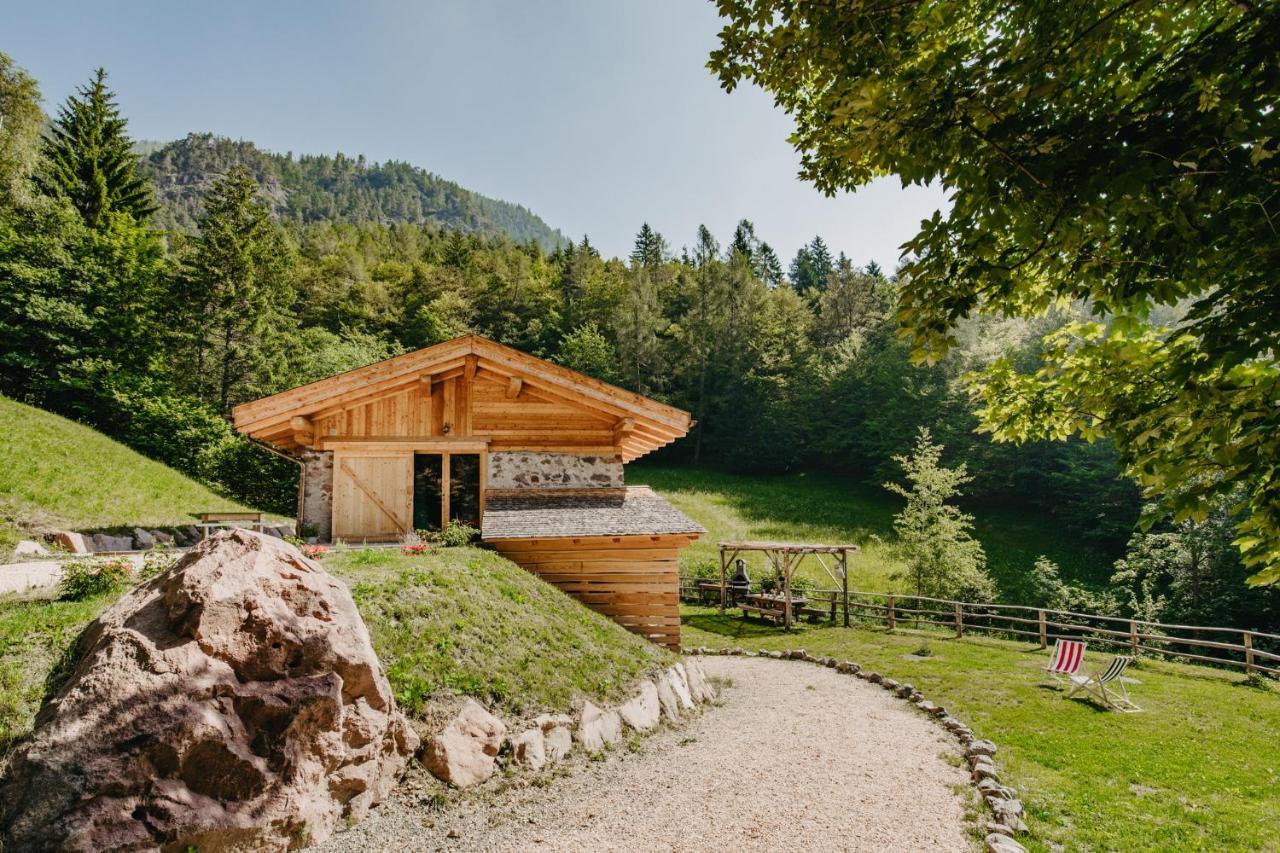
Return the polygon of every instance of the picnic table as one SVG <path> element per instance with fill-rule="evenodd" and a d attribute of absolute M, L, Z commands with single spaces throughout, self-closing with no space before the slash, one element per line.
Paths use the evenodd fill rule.
<path fill-rule="evenodd" d="M 741 605 L 744 619 L 751 613 L 763 619 L 779 622 L 787 621 L 785 595 L 777 593 L 753 593 L 743 596 Z M 791 621 L 794 621 L 796 614 L 808 604 L 808 600 L 805 596 L 793 593 L 791 597 Z"/>

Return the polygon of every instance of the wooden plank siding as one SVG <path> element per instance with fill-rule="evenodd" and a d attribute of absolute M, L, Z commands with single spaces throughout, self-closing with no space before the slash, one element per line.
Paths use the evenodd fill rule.
<path fill-rule="evenodd" d="M 332 524 L 333 536 L 339 539 L 379 541 L 395 540 L 412 528 L 412 500 L 413 496 L 412 451 L 376 456 L 336 451 L 334 461 Z"/>
<path fill-rule="evenodd" d="M 697 537 L 686 535 L 662 535 L 658 536 L 635 536 L 517 539 L 494 540 L 489 543 L 504 556 L 572 596 L 593 610 L 607 616 L 630 630 L 654 642 L 674 648 L 679 646 L 680 638 L 678 551 Z"/>

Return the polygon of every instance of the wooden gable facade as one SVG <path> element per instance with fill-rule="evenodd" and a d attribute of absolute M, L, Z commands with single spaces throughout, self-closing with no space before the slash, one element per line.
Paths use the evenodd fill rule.
<path fill-rule="evenodd" d="M 590 605 L 660 642 L 679 642 L 675 553 L 701 530 L 658 498 L 675 515 L 669 518 L 644 495 L 627 499 L 621 465 L 686 435 L 692 423 L 687 413 L 473 334 L 237 406 L 232 414 L 238 431 L 297 457 L 304 462 L 300 522 L 320 532 L 320 538 L 353 541 L 395 541 L 421 528 L 438 529 L 454 519 L 480 527 L 482 536 L 527 568 L 546 565 L 537 552 L 550 549 L 558 556 L 548 578 Z M 555 510 L 571 499 L 590 503 L 595 526 L 565 538 L 560 527 L 569 516 Z M 500 529 L 486 523 L 486 509 L 492 500 L 505 500 Z M 627 574 L 645 577 L 643 591 L 619 576 Z M 532 505 L 522 499 L 537 494 L 547 499 Z M 660 541 L 661 559 L 650 559 Z M 542 540 L 552 541 L 554 548 L 539 548 Z M 580 559 L 560 559 L 576 550 Z"/>

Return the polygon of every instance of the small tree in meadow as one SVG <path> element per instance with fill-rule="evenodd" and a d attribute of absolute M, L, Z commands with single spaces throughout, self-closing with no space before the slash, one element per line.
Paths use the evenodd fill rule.
<path fill-rule="evenodd" d="M 917 595 L 968 600 L 991 600 L 995 594 L 994 584 L 985 570 L 986 560 L 982 546 L 971 534 L 973 517 L 946 501 L 961 494 L 960 487 L 970 480 L 964 465 L 948 468 L 940 464 L 943 446 L 933 443 L 929 429 L 921 427 L 912 455 L 893 457 L 903 470 L 908 485 L 891 482 L 885 484 L 885 488 L 906 498 L 906 507 L 894 517 L 894 526 L 907 569 L 895 576 L 910 580 Z"/>

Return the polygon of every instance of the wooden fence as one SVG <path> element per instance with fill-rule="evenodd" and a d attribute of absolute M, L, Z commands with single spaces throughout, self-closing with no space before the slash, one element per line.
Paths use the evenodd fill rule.
<path fill-rule="evenodd" d="M 798 615 L 848 626 L 852 624 L 885 626 L 942 627 L 961 637 L 968 631 L 1033 640 L 1043 649 L 1056 639 L 1082 639 L 1135 654 L 1148 654 L 1243 669 L 1247 672 L 1280 676 L 1280 635 L 1222 627 L 1176 625 L 1142 620 L 1004 604 L 979 604 L 920 596 L 827 589 L 807 590 L 808 604 Z M 681 578 L 681 598 L 693 601 L 706 597 L 708 590 L 699 588 L 697 579 Z M 712 603 L 719 604 L 718 588 Z"/>

